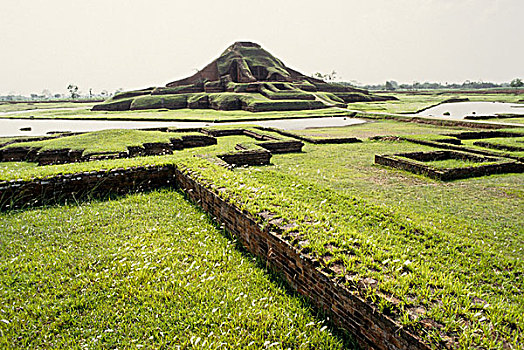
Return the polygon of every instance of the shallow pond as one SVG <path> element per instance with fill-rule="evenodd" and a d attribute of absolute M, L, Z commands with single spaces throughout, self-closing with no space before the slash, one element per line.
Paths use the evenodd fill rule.
<path fill-rule="evenodd" d="M 330 117 L 328 118 L 308 118 L 286 119 L 259 121 L 247 121 L 227 123 L 193 122 L 161 122 L 139 121 L 118 121 L 96 120 L 69 120 L 47 119 L 0 119 L 0 137 L 4 136 L 39 136 L 46 135 L 49 131 L 72 132 L 77 132 L 94 131 L 108 129 L 133 129 L 167 127 L 186 128 L 206 127 L 222 125 L 249 124 L 253 124 L 266 127 L 274 127 L 282 129 L 302 129 L 316 127 L 333 127 L 354 125 L 365 123 L 366 121 L 359 119 L 343 117 Z M 22 131 L 19 129 L 25 129 L 28 131 Z"/>
<path fill-rule="evenodd" d="M 493 102 L 457 102 L 455 103 L 444 103 L 434 107 L 432 107 L 416 114 L 417 116 L 442 118 L 449 119 L 463 119 L 467 116 L 494 116 L 498 114 L 521 114 L 524 116 L 524 104 Z"/>

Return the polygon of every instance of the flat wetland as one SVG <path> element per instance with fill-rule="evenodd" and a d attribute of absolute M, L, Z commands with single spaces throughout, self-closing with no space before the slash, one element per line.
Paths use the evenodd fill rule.
<path fill-rule="evenodd" d="M 27 162 L 0 162 L 0 180 L 40 178 L 60 174 L 152 164 L 173 164 L 221 190 L 219 195 L 255 216 L 269 212 L 287 228 L 282 237 L 332 270 L 341 283 L 436 349 L 450 343 L 454 348 L 523 349 L 524 320 L 524 214 L 524 174 L 509 173 L 444 182 L 374 164 L 374 155 L 434 151 L 439 148 L 413 143 L 403 137 L 424 140 L 444 139 L 447 135 L 475 129 L 418 124 L 380 119 L 369 123 L 343 127 L 290 130 L 291 133 L 315 139 L 357 137 L 363 142 L 344 144 L 305 144 L 301 153 L 273 154 L 270 166 L 224 168 L 208 160 L 218 154 L 233 151 L 237 143 L 254 143 L 246 136 L 218 137 L 218 145 L 175 151 L 172 155 L 140 157 L 45 166 Z M 228 234 L 217 228 L 207 216 L 174 189 L 33 209 L 0 213 L 0 287 L 0 343 L 5 348 L 68 347 L 171 348 L 176 345 L 191 348 L 354 348 L 348 336 L 334 329 L 322 315 L 315 314 L 307 302 L 289 291 L 275 273 L 266 271 L 263 264 L 242 250 Z M 35 117 L 145 117 L 194 118 L 199 113 L 209 120 L 220 118 L 241 121 L 252 115 L 242 112 L 190 111 L 97 112 L 64 110 L 35 113 Z M 398 95 L 401 100 L 350 104 L 349 110 L 397 114 L 412 113 L 457 95 L 449 93 Z M 165 133 L 127 131 L 116 137 L 109 132 L 98 134 L 96 151 L 119 150 L 126 145 L 166 139 Z M 517 102 L 521 94 L 462 94 L 471 100 Z M 463 140 L 462 146 L 503 156 L 509 152 L 472 144 L 477 140 Z M 522 137 L 481 139 L 497 145 L 520 146 Z M 463 166 L 454 161 L 446 161 L 440 167 Z M 504 130 L 524 133 L 524 127 Z M 263 119 L 278 115 L 257 113 Z M 308 111 L 329 114 L 336 110 Z M 267 130 L 264 134 L 283 137 Z M 66 137 L 55 142 L 67 144 Z"/>

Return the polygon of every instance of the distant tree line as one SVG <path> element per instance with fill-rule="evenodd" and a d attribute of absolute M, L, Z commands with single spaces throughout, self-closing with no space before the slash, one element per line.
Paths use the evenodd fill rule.
<path fill-rule="evenodd" d="M 434 82 L 414 82 L 410 84 L 408 83 L 399 83 L 393 80 L 387 81 L 383 84 L 369 85 L 360 85 L 353 82 L 339 82 L 339 84 L 358 87 L 373 90 L 386 90 L 390 91 L 399 90 L 420 90 L 443 89 L 477 89 L 498 88 L 511 87 L 515 88 L 524 87 L 524 82 L 519 78 L 514 78 L 511 82 L 498 84 L 498 83 L 478 81 L 473 81 L 467 80 L 460 84 L 458 83 L 451 83 L 453 84 Z"/>
<path fill-rule="evenodd" d="M 67 89 L 68 93 L 53 93 L 49 90 L 45 89 L 40 93 L 32 93 L 27 96 L 23 95 L 10 93 L 6 95 L 0 95 L 0 101 L 43 101 L 66 100 L 97 100 L 106 99 L 116 93 L 123 91 L 121 88 L 112 93 L 108 92 L 107 90 L 103 90 L 97 93 L 94 93 L 92 88 L 89 88 L 87 92 L 80 91 L 79 87 L 74 84 L 68 84 Z"/>

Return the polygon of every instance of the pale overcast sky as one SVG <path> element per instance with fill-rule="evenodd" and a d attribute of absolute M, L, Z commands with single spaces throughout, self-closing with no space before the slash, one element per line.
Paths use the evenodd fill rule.
<path fill-rule="evenodd" d="M 0 0 L 0 95 L 10 93 L 39 93 L 46 89 L 56 92 L 65 92 L 69 83 L 77 84 L 84 93 L 92 88 L 94 92 L 159 86 L 191 74 L 219 56 L 222 51 L 235 41 L 246 40 L 257 42 L 289 66 L 309 75 L 317 71 L 326 73 L 335 70 L 343 80 L 364 83 L 379 83 L 389 80 L 404 82 L 422 81 L 462 82 L 466 80 L 505 82 L 517 77 L 524 78 L 524 19 L 524 0 L 314 0 L 254 0 L 217 1 L 135 0 Z"/>

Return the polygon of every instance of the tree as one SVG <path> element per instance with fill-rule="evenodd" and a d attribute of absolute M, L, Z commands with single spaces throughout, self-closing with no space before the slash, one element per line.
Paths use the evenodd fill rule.
<path fill-rule="evenodd" d="M 72 99 L 75 99 L 79 97 L 78 90 L 78 86 L 71 84 L 69 84 L 67 88 Z"/>
<path fill-rule="evenodd" d="M 520 87 L 524 86 L 524 82 L 519 78 L 516 78 L 512 80 L 510 84 L 511 87 Z"/>
<path fill-rule="evenodd" d="M 398 87 L 398 83 L 395 81 L 386 81 L 385 85 L 385 89 L 388 90 L 396 90 Z"/>
<path fill-rule="evenodd" d="M 326 81 L 327 82 L 332 82 L 337 78 L 337 74 L 336 71 L 333 70 L 332 72 L 327 74 L 323 74 L 319 72 L 314 73 L 313 76 L 315 78 Z"/>

